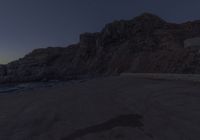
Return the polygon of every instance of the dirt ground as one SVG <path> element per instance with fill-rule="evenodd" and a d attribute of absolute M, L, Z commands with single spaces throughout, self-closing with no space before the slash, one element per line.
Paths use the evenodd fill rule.
<path fill-rule="evenodd" d="M 0 94 L 0 140 L 134 140 L 132 139 L 141 140 L 200 140 L 200 83 L 189 80 L 174 80 L 166 78 L 154 78 L 142 76 L 137 76 L 129 74 L 124 75 L 113 77 L 107 77 L 79 82 L 73 81 L 60 84 L 51 87 L 19 91 L 14 93 L 5 93 Z"/>

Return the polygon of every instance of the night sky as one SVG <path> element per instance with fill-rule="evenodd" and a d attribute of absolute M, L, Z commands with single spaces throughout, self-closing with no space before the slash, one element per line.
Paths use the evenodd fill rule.
<path fill-rule="evenodd" d="M 114 20 L 123 19 L 130 19 L 144 12 L 150 12 L 159 16 L 168 21 L 175 22 L 183 22 L 189 20 L 200 19 L 200 0 L 0 0 L 0 63 L 6 63 L 17 58 L 22 57 L 28 52 L 36 48 L 51 46 L 67 46 L 67 45 L 78 41 L 80 32 L 91 32 L 100 31 L 106 23 L 108 23 Z"/>

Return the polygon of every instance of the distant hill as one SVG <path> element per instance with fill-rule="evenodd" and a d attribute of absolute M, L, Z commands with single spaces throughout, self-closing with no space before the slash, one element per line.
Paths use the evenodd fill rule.
<path fill-rule="evenodd" d="M 0 65 L 0 82 L 23 82 L 47 80 L 64 79 L 64 80 L 85 77 L 119 74 L 120 73 L 125 72 L 156 73 L 200 73 L 200 28 L 200 21 L 187 22 L 181 24 L 169 23 L 160 18 L 159 17 L 149 13 L 145 13 L 130 20 L 123 20 L 115 21 L 106 25 L 101 32 L 93 33 L 85 33 L 80 35 L 80 41 L 77 43 L 64 48 L 60 47 L 51 47 L 44 49 L 37 49 L 27 55 L 23 58 L 5 65 Z"/>

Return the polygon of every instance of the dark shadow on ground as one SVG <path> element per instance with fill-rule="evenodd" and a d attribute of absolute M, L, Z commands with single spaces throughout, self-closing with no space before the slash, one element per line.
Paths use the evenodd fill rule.
<path fill-rule="evenodd" d="M 63 140 L 74 140 L 81 137 L 91 133 L 95 133 L 107 131 L 117 127 L 128 127 L 137 128 L 135 127 L 141 128 L 143 125 L 142 121 L 141 123 L 142 116 L 137 114 L 129 114 L 127 115 L 121 115 L 117 117 L 111 119 L 100 124 L 94 125 L 86 128 L 80 129 L 69 135 L 64 138 L 60 139 Z"/>

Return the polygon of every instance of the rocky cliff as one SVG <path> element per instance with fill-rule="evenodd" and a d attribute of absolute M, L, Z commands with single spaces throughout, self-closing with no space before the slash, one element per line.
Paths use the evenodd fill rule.
<path fill-rule="evenodd" d="M 195 47 L 189 46 L 184 46 L 186 41 L 188 45 L 188 40 L 197 39 L 200 37 L 200 21 L 188 22 L 181 24 L 168 23 L 162 19 L 154 15 L 147 13 L 141 15 L 130 20 L 125 20 L 115 21 L 105 26 L 100 33 L 85 33 L 80 35 L 80 42 L 76 44 L 63 48 L 51 47 L 44 49 L 39 49 L 35 50 L 23 58 L 5 65 L 0 65 L 0 82 L 23 82 L 54 79 L 71 79 L 90 76 L 107 75 L 118 74 L 124 72 L 165 73 L 200 73 L 200 56 L 198 44 L 195 44 Z"/>

